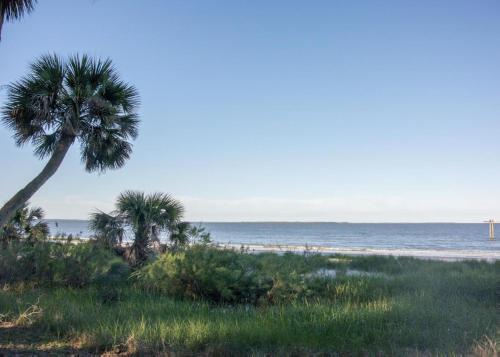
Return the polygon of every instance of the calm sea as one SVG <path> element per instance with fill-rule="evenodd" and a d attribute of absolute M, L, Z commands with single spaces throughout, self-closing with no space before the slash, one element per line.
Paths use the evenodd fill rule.
<path fill-rule="evenodd" d="M 326 252 L 338 252 L 366 254 L 388 254 L 458 258 L 462 257 L 496 259 L 500 259 L 500 242 L 498 237 L 495 241 L 488 240 L 488 224 L 428 223 L 381 223 L 377 224 L 339 223 L 199 223 L 210 232 L 214 241 L 222 244 L 236 246 L 245 245 L 260 250 L 264 248 L 302 250 L 305 246 L 320 248 Z M 52 236 L 63 233 L 88 237 L 92 234 L 88 229 L 88 221 L 80 220 L 48 220 Z"/>

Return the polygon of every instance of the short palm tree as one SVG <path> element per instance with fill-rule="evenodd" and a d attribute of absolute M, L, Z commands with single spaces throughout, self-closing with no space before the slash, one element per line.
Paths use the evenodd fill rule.
<path fill-rule="evenodd" d="M 125 232 L 124 223 L 120 216 L 115 215 L 106 213 L 101 211 L 97 211 L 99 212 L 92 213 L 90 219 L 90 224 L 89 226 L 90 230 L 94 232 L 98 241 L 109 247 L 112 247 L 118 244 L 121 244 L 125 236 Z"/>
<path fill-rule="evenodd" d="M 35 4 L 36 4 L 37 0 L 0 0 L 0 41 L 1 39 L 1 34 L 4 21 L 8 21 L 17 20 L 21 18 L 26 14 L 30 13 L 33 9 Z"/>
<path fill-rule="evenodd" d="M 138 94 L 135 88 L 122 81 L 117 74 L 110 60 L 95 60 L 85 55 L 71 57 L 66 61 L 55 55 L 46 55 L 34 62 L 30 68 L 30 73 L 19 81 L 9 85 L 6 102 L 2 110 L 2 122 L 14 132 L 13 136 L 18 146 L 30 143 L 34 145 L 35 155 L 41 159 L 50 157 L 41 173 L 10 199 L 0 210 L 0 227 L 56 172 L 72 144 L 76 142 L 80 144 L 81 158 L 88 172 L 103 171 L 122 167 L 131 154 L 132 148 L 130 141 L 137 137 L 139 120 L 135 111 L 138 105 Z"/>
<path fill-rule="evenodd" d="M 183 247 L 191 243 L 195 243 L 208 244 L 212 242 L 210 232 L 206 232 L 204 227 L 192 225 L 191 223 L 182 221 L 174 225 L 170 230 L 170 241 L 173 243 L 174 247 Z"/>
<path fill-rule="evenodd" d="M 45 240 L 49 234 L 49 228 L 46 222 L 43 221 L 44 215 L 44 211 L 39 207 L 28 208 L 28 204 L 24 204 L 21 208 L 17 210 L 9 222 L 0 229 L 0 238 L 4 244 L 10 241 L 23 240 L 30 242 Z"/>
<path fill-rule="evenodd" d="M 131 250 L 131 255 L 132 263 L 136 265 L 142 264 L 147 258 L 150 246 L 155 242 L 159 242 L 159 237 L 162 232 L 171 232 L 181 220 L 184 210 L 182 204 L 167 194 L 159 193 L 155 193 L 147 195 L 142 192 L 134 191 L 126 191 L 117 198 L 116 209 L 113 213 L 109 214 L 102 212 L 94 213 L 91 217 L 91 227 L 99 235 L 110 231 L 112 226 L 117 222 L 121 222 L 121 228 L 132 232 L 134 238 Z"/>
<path fill-rule="evenodd" d="M 171 231 L 170 240 L 176 245 L 182 246 L 183 245 L 188 244 L 190 239 L 193 228 L 189 222 L 182 221 L 175 225 Z"/>

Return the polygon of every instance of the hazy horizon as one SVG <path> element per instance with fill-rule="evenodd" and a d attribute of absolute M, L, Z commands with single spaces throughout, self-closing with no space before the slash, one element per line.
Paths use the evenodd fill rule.
<path fill-rule="evenodd" d="M 284 223 L 289 224 L 297 223 L 316 224 L 483 224 L 487 227 L 488 222 L 446 222 L 444 221 L 426 222 L 417 221 L 413 222 L 394 222 L 396 221 L 388 222 L 371 222 L 349 221 L 192 221 L 192 220 L 188 222 L 195 223 L 201 223 L 199 224 L 208 223 L 210 224 L 215 223 L 219 223 L 223 224 L 230 223 L 266 223 L 272 224 L 274 223 L 279 224 Z M 90 219 L 57 218 L 56 218 L 52 217 L 48 217 L 43 220 L 50 221 L 89 221 Z"/>

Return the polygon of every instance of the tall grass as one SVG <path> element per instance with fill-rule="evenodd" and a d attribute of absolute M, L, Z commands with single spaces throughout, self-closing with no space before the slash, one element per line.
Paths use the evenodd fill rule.
<path fill-rule="evenodd" d="M 130 283 L 115 288 L 115 299 L 107 299 L 107 287 L 94 285 L 79 289 L 65 287 L 16 290 L 15 285 L 0 291 L 0 315 L 4 315 L 4 327 L 0 329 L 0 348 L 21 341 L 26 345 L 26 335 L 33 336 L 29 342 L 35 347 L 56 348 L 77 348 L 93 351 L 113 350 L 143 353 L 157 351 L 232 353 L 294 353 L 327 352 L 376 353 L 380 351 L 397 355 L 413 351 L 447 354 L 471 352 L 482 341 L 494 342 L 498 332 L 495 288 L 498 281 L 498 263 L 474 262 L 448 262 L 425 261 L 408 258 L 359 257 L 355 258 L 287 255 L 264 254 L 255 257 L 262 265 L 275 270 L 307 272 L 319 268 L 356 269 L 381 273 L 377 275 L 324 277 L 312 279 L 310 288 L 314 291 L 313 295 L 292 302 L 267 305 L 241 304 L 214 304 L 204 300 L 176 299 L 159 292 L 141 290 Z M 16 326 L 13 322 L 34 303 L 42 312 L 34 316 L 29 326 Z"/>

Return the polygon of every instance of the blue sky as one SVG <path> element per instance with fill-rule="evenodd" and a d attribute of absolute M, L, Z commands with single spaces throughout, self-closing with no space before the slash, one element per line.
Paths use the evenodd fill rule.
<path fill-rule="evenodd" d="M 142 100 L 140 136 L 135 142 L 133 157 L 123 169 L 99 175 L 85 173 L 75 146 L 55 176 L 33 197 L 32 202 L 45 208 L 50 218 L 85 218 L 94 208 L 111 209 L 116 195 L 126 189 L 168 192 L 181 199 L 187 207 L 186 219 L 208 221 L 289 220 L 375 222 L 456 221 L 473 222 L 500 215 L 500 1 L 447 1 L 222 1 L 42 0 L 32 15 L 19 22 L 5 24 L 0 45 L 0 85 L 23 77 L 31 60 L 49 51 L 62 55 L 82 53 L 111 58 L 124 79 L 138 88 Z M 5 201 L 44 167 L 32 154 L 31 147 L 16 148 L 6 127 L 0 128 L 0 201 Z M 6 94 L 4 89 L 0 93 L 0 106 Z"/>

